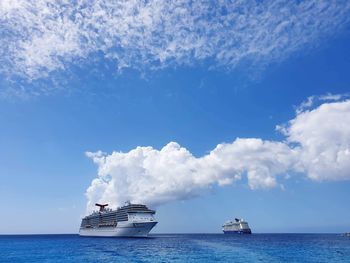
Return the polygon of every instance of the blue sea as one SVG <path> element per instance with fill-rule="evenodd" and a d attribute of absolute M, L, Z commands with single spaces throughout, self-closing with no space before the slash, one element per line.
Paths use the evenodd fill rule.
<path fill-rule="evenodd" d="M 241 235 L 206 234 L 164 234 L 162 235 L 152 235 L 148 238 L 98 238 L 80 237 L 76 235 L 34 235 L 0 236 L 0 262 L 121 262 L 261 262 L 350 262 L 350 238 L 337 234 L 263 234 Z"/>

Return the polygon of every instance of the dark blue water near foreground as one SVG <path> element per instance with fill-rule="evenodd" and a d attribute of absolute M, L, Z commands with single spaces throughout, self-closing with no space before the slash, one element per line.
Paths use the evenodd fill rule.
<path fill-rule="evenodd" d="M 0 262 L 134 262 L 213 262 L 217 261 L 226 262 L 350 262 L 350 238 L 335 234 L 263 234 L 241 235 L 205 234 L 171 234 L 167 235 L 154 235 L 149 238 L 94 238 L 80 237 L 76 235 L 38 235 L 16 236 L 0 236 Z"/>

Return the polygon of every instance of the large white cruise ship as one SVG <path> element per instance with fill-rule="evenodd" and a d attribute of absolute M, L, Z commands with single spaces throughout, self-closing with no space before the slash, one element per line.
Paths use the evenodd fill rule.
<path fill-rule="evenodd" d="M 251 230 L 248 225 L 248 222 L 247 222 L 242 219 L 235 218 L 235 220 L 230 221 L 226 222 L 223 226 L 223 230 L 224 234 L 251 234 Z"/>
<path fill-rule="evenodd" d="M 155 211 L 148 209 L 145 205 L 139 204 L 132 204 L 128 201 L 125 205 L 114 210 L 106 208 L 109 204 L 95 204 L 99 207 L 99 211 L 96 211 L 89 215 L 83 218 L 81 224 L 79 232 L 79 236 L 118 237 L 146 237 L 151 230 L 157 223 L 154 217 Z"/>

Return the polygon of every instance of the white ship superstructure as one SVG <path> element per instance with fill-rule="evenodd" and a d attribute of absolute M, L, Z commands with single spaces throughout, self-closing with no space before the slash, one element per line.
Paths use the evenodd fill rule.
<path fill-rule="evenodd" d="M 155 211 L 147 208 L 145 205 L 139 204 L 132 204 L 128 201 L 125 205 L 114 210 L 106 208 L 109 204 L 96 204 L 100 209 L 85 217 L 82 220 L 79 232 L 79 236 L 89 236 L 112 237 L 146 237 L 151 230 L 157 223 L 154 217 Z"/>
<path fill-rule="evenodd" d="M 248 222 L 244 221 L 244 219 L 241 219 L 235 218 L 235 220 L 229 221 L 224 224 L 222 229 L 225 235 L 226 234 L 251 234 L 251 230 L 249 227 Z"/>

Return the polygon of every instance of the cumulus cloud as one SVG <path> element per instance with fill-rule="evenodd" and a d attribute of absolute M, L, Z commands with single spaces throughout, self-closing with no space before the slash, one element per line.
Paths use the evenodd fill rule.
<path fill-rule="evenodd" d="M 1 72 L 8 76 L 14 74 L 30 80 L 46 77 L 50 72 L 67 69 L 71 63 L 77 63 L 90 57 L 94 54 L 101 54 L 104 58 L 115 62 L 116 68 L 153 69 L 179 65 L 189 65 L 210 59 L 212 67 L 220 67 L 231 70 L 241 63 L 248 63 L 264 65 L 273 61 L 280 61 L 294 52 L 306 46 L 316 46 L 318 40 L 336 32 L 350 20 L 350 1 L 329 1 L 325 0 L 295 1 L 278 0 L 274 1 L 211 1 L 207 0 L 193 1 L 184 0 L 176 1 L 152 0 L 146 1 L 70 0 L 1 0 L 0 5 L 0 52 Z"/>
<path fill-rule="evenodd" d="M 300 147 L 300 163 L 302 168 L 312 180 L 329 180 L 350 179 L 350 99 L 342 102 L 325 103 L 313 110 L 309 110 L 299 113 L 296 118 L 290 121 L 286 129 L 283 129 L 283 133 L 287 136 L 288 143 L 297 143 Z"/>
<path fill-rule="evenodd" d="M 350 103 L 349 99 L 336 102 L 327 102 L 314 109 L 297 112 L 296 117 L 283 126 L 278 128 L 286 137 L 284 141 L 269 141 L 256 138 L 237 138 L 233 142 L 219 144 L 209 153 L 201 157 L 196 157 L 186 149 L 175 142 L 171 142 L 159 150 L 149 147 L 138 147 L 128 152 L 114 152 L 107 154 L 100 152 L 92 153 L 88 151 L 87 155 L 98 165 L 98 177 L 93 180 L 86 193 L 88 200 L 87 211 L 92 210 L 95 202 L 109 202 L 114 208 L 127 200 L 146 203 L 152 205 L 157 205 L 171 201 L 187 199 L 201 194 L 216 185 L 220 186 L 234 183 L 245 177 L 251 189 L 277 187 L 288 174 L 302 173 L 311 180 L 350 180 L 350 174 Z"/>

